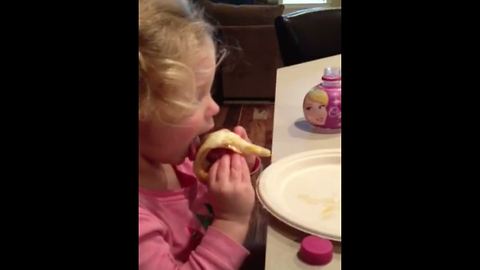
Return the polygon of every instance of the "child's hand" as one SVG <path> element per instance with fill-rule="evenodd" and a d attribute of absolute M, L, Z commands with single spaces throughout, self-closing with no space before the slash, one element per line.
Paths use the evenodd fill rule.
<path fill-rule="evenodd" d="M 247 164 L 244 158 L 238 154 L 225 154 L 212 165 L 209 171 L 209 192 L 216 219 L 227 221 L 242 225 L 248 227 L 255 200 L 254 190 L 251 183 L 250 174 Z"/>
<path fill-rule="evenodd" d="M 240 136 L 243 139 L 249 142 L 251 142 L 251 141 L 248 136 L 246 130 L 241 126 L 236 126 L 233 130 L 233 132 Z M 252 154 L 253 155 L 249 155 L 245 156 L 248 166 L 250 172 L 253 171 L 257 157 L 256 156 Z"/>

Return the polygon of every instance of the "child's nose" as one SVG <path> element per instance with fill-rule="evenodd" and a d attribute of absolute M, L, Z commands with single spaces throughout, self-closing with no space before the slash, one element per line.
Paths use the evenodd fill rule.
<path fill-rule="evenodd" d="M 212 97 L 210 97 L 209 110 L 211 116 L 213 116 L 219 113 L 220 109 L 219 105 L 214 101 Z"/>

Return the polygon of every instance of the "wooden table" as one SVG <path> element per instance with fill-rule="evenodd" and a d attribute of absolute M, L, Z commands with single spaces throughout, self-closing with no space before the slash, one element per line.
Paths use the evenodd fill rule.
<path fill-rule="evenodd" d="M 341 54 L 297 65 L 277 69 L 277 77 L 275 99 L 273 136 L 272 141 L 272 163 L 288 155 L 308 150 L 321 149 L 341 149 L 341 134 L 323 134 L 311 132 L 311 128 L 304 120 L 302 105 L 304 96 L 309 89 L 319 83 L 325 67 L 330 66 L 341 66 Z M 272 216 L 268 217 L 266 248 L 265 269 L 270 270 L 314 269 L 337 270 L 341 269 L 341 243 L 335 241 L 333 261 L 324 266 L 310 266 L 299 260 L 296 255 L 300 247 L 300 241 L 306 234 L 283 224 Z"/>

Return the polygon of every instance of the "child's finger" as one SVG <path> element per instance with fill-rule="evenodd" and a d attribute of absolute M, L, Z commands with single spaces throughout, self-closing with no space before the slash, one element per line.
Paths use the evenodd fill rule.
<path fill-rule="evenodd" d="M 241 126 L 236 126 L 233 130 L 234 133 L 238 134 L 241 138 L 250 142 L 250 138 L 249 140 L 248 135 L 245 129 Z"/>
<path fill-rule="evenodd" d="M 209 184 L 211 185 L 213 183 L 217 182 L 217 174 L 219 163 L 220 162 L 215 162 L 211 167 L 209 171 Z"/>
<path fill-rule="evenodd" d="M 242 177 L 242 181 L 246 181 L 249 180 L 250 176 L 250 172 L 249 167 L 245 159 L 246 158 L 241 158 L 241 165 Z"/>
<path fill-rule="evenodd" d="M 230 155 L 226 155 L 222 156 L 218 163 L 219 163 L 219 166 L 217 172 L 217 178 L 218 182 L 223 183 L 229 179 L 230 175 Z"/>
<path fill-rule="evenodd" d="M 241 160 L 244 158 L 237 154 L 233 154 L 231 157 L 230 179 L 232 181 L 241 181 L 242 179 L 242 165 Z"/>

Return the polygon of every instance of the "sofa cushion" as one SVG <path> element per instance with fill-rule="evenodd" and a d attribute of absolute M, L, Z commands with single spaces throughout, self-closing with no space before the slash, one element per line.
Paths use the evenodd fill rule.
<path fill-rule="evenodd" d="M 283 65 L 280 55 L 274 23 L 276 18 L 282 15 L 284 9 L 284 5 L 234 5 L 213 3 L 208 0 L 198 0 L 200 6 L 204 7 L 207 18 L 216 26 L 221 46 L 226 47 L 229 53 L 220 67 L 216 76 L 215 88 L 221 92 L 224 100 L 274 99 L 275 93 L 276 70 Z"/>
<path fill-rule="evenodd" d="M 200 4 L 204 7 L 207 17 L 215 24 L 225 26 L 235 26 L 258 25 L 273 25 L 275 18 L 282 15 L 284 10 L 284 5 L 235 5 L 218 3 L 214 3 L 208 0 L 199 0 Z"/>
<path fill-rule="evenodd" d="M 276 71 L 282 64 L 275 29 L 273 25 L 259 25 L 257 26 L 223 26 L 219 27 L 223 42 L 226 44 L 229 54 L 222 66 L 222 81 L 223 95 L 225 99 L 240 99 L 245 98 L 268 99 L 274 99 L 275 91 Z"/>

